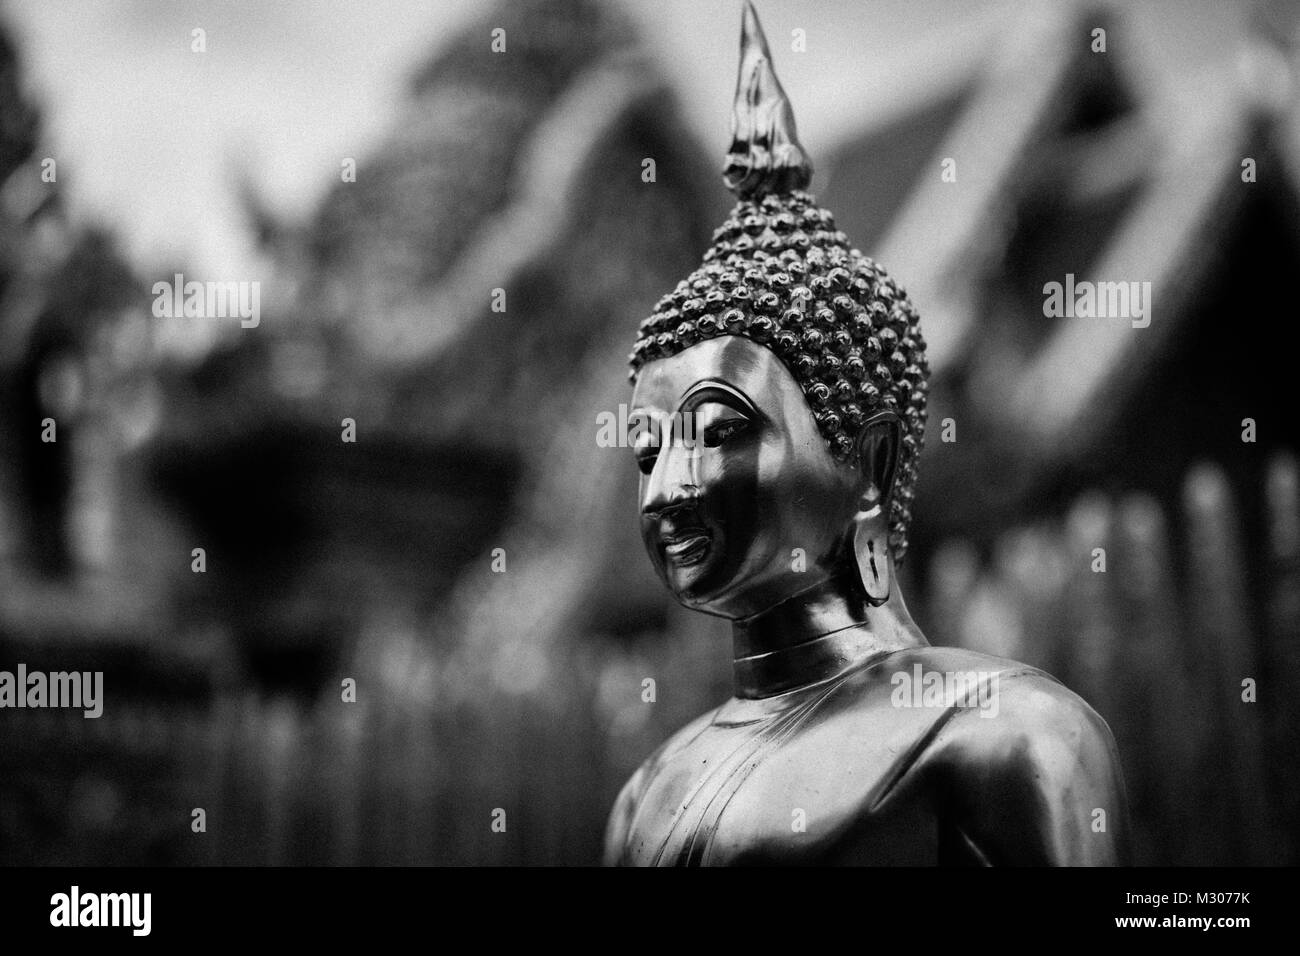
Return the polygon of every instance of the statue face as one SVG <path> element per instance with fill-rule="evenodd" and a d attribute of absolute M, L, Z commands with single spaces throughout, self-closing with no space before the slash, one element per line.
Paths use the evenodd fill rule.
<path fill-rule="evenodd" d="M 706 340 L 669 357 L 650 362 L 641 369 L 633 396 L 632 416 L 641 413 L 659 423 L 676 419 L 684 425 L 671 435 L 637 429 L 634 445 L 641 474 L 639 490 L 643 541 L 659 576 L 683 605 L 733 619 L 749 617 L 824 581 L 843 552 L 860 491 L 856 471 L 833 460 L 799 385 L 774 352 L 743 337 L 724 336 Z"/>

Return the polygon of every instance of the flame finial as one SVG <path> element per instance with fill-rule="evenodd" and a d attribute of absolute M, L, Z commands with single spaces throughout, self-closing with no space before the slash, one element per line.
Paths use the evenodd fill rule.
<path fill-rule="evenodd" d="M 743 199 L 807 188 L 812 176 L 812 164 L 798 141 L 792 108 L 774 71 L 767 41 L 752 3 L 747 0 L 743 9 L 739 70 L 734 104 L 732 142 L 723 173 L 725 183 L 737 197 Z"/>

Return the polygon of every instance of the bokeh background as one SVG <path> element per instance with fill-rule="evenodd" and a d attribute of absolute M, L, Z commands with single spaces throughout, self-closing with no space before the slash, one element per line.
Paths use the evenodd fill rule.
<path fill-rule="evenodd" d="M 105 713 L 0 710 L 0 863 L 361 864 L 596 863 L 606 814 L 622 781 L 667 734 L 730 693 L 727 627 L 675 607 L 653 577 L 637 539 L 632 455 L 597 445 L 597 415 L 628 399 L 624 362 L 638 321 L 694 265 L 731 204 L 719 178 L 735 75 L 739 2 L 593 0 L 286 2 L 15 0 L 0 5 L 0 668 L 104 670 Z M 1300 239 L 1300 19 L 1290 3 L 788 2 L 759 7 L 816 172 L 813 189 L 853 240 L 904 284 L 921 312 L 936 376 L 904 592 L 929 639 L 1019 658 L 1053 672 L 1103 713 L 1120 743 L 1141 864 L 1296 864 L 1300 829 L 1300 506 L 1293 368 Z M 1153 283 L 1152 324 L 1043 317 L 1042 285 L 1065 276 Z M 261 282 L 262 320 L 153 318 L 151 286 L 180 272 L 188 279 Z M 43 419 L 57 420 L 57 442 L 40 441 Z M 356 420 L 357 442 L 341 442 L 342 419 Z M 957 182 L 942 182 L 942 159 L 956 160 Z"/>

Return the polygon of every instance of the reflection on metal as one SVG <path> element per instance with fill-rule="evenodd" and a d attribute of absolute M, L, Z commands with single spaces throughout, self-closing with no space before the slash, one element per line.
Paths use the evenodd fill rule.
<path fill-rule="evenodd" d="M 752 334 L 739 307 L 733 332 L 669 348 L 672 333 L 643 328 L 632 408 L 659 421 L 694 415 L 694 440 L 668 435 L 637 447 L 642 540 L 663 583 L 682 605 L 732 622 L 736 696 L 680 731 L 646 760 L 623 789 L 607 823 L 606 862 L 635 865 L 822 864 L 1116 864 L 1128 860 L 1127 805 L 1114 742 L 1104 721 L 1083 701 L 1040 670 L 971 651 L 931 648 L 908 612 L 894 568 L 906 531 L 890 534 L 891 498 L 911 477 L 900 473 L 904 437 L 895 403 L 847 424 L 847 455 L 818 437 L 823 422 L 812 413 L 820 393 L 779 358 L 774 336 Z M 762 102 L 792 138 L 794 121 L 770 65 L 752 6 L 745 8 L 740 109 Z M 727 176 L 738 192 L 765 190 L 774 208 L 786 199 L 763 151 L 746 150 L 755 163 L 737 162 L 734 147 L 728 170 L 764 171 L 754 178 Z M 833 327 L 802 339 L 811 365 L 853 341 L 838 341 Z M 752 145 L 752 125 L 740 113 L 738 143 Z M 758 243 L 776 253 L 782 241 L 763 232 Z M 835 310 L 851 314 L 856 303 L 841 295 Z M 763 272 L 753 268 L 744 279 L 759 284 Z M 782 266 L 802 258 L 786 249 Z"/>
<path fill-rule="evenodd" d="M 732 142 L 723 175 L 727 186 L 741 199 L 807 188 L 812 176 L 812 165 L 798 141 L 793 111 L 773 68 L 770 50 L 752 3 L 746 2 L 743 14 L 739 67 L 732 122 Z"/>

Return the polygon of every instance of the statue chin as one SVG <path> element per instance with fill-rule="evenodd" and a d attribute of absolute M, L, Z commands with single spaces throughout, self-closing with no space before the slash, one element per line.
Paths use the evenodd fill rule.
<path fill-rule="evenodd" d="M 728 182 L 740 200 L 699 269 L 661 302 L 643 327 L 632 357 L 635 384 L 630 421 L 673 426 L 635 429 L 641 534 L 658 576 L 683 606 L 732 620 L 734 697 L 685 727 L 649 756 L 622 790 L 608 822 L 605 859 L 622 864 L 1114 864 L 1126 860 L 1127 812 L 1113 739 L 1104 722 L 1079 698 L 1042 671 L 1011 661 L 929 644 L 907 612 L 894 572 L 905 552 L 929 386 L 924 343 L 912 304 L 879 266 L 862 256 L 804 190 L 811 171 L 753 8 L 746 5 Z M 1099 831 L 1092 825 L 1099 811 L 1109 823 Z"/>

